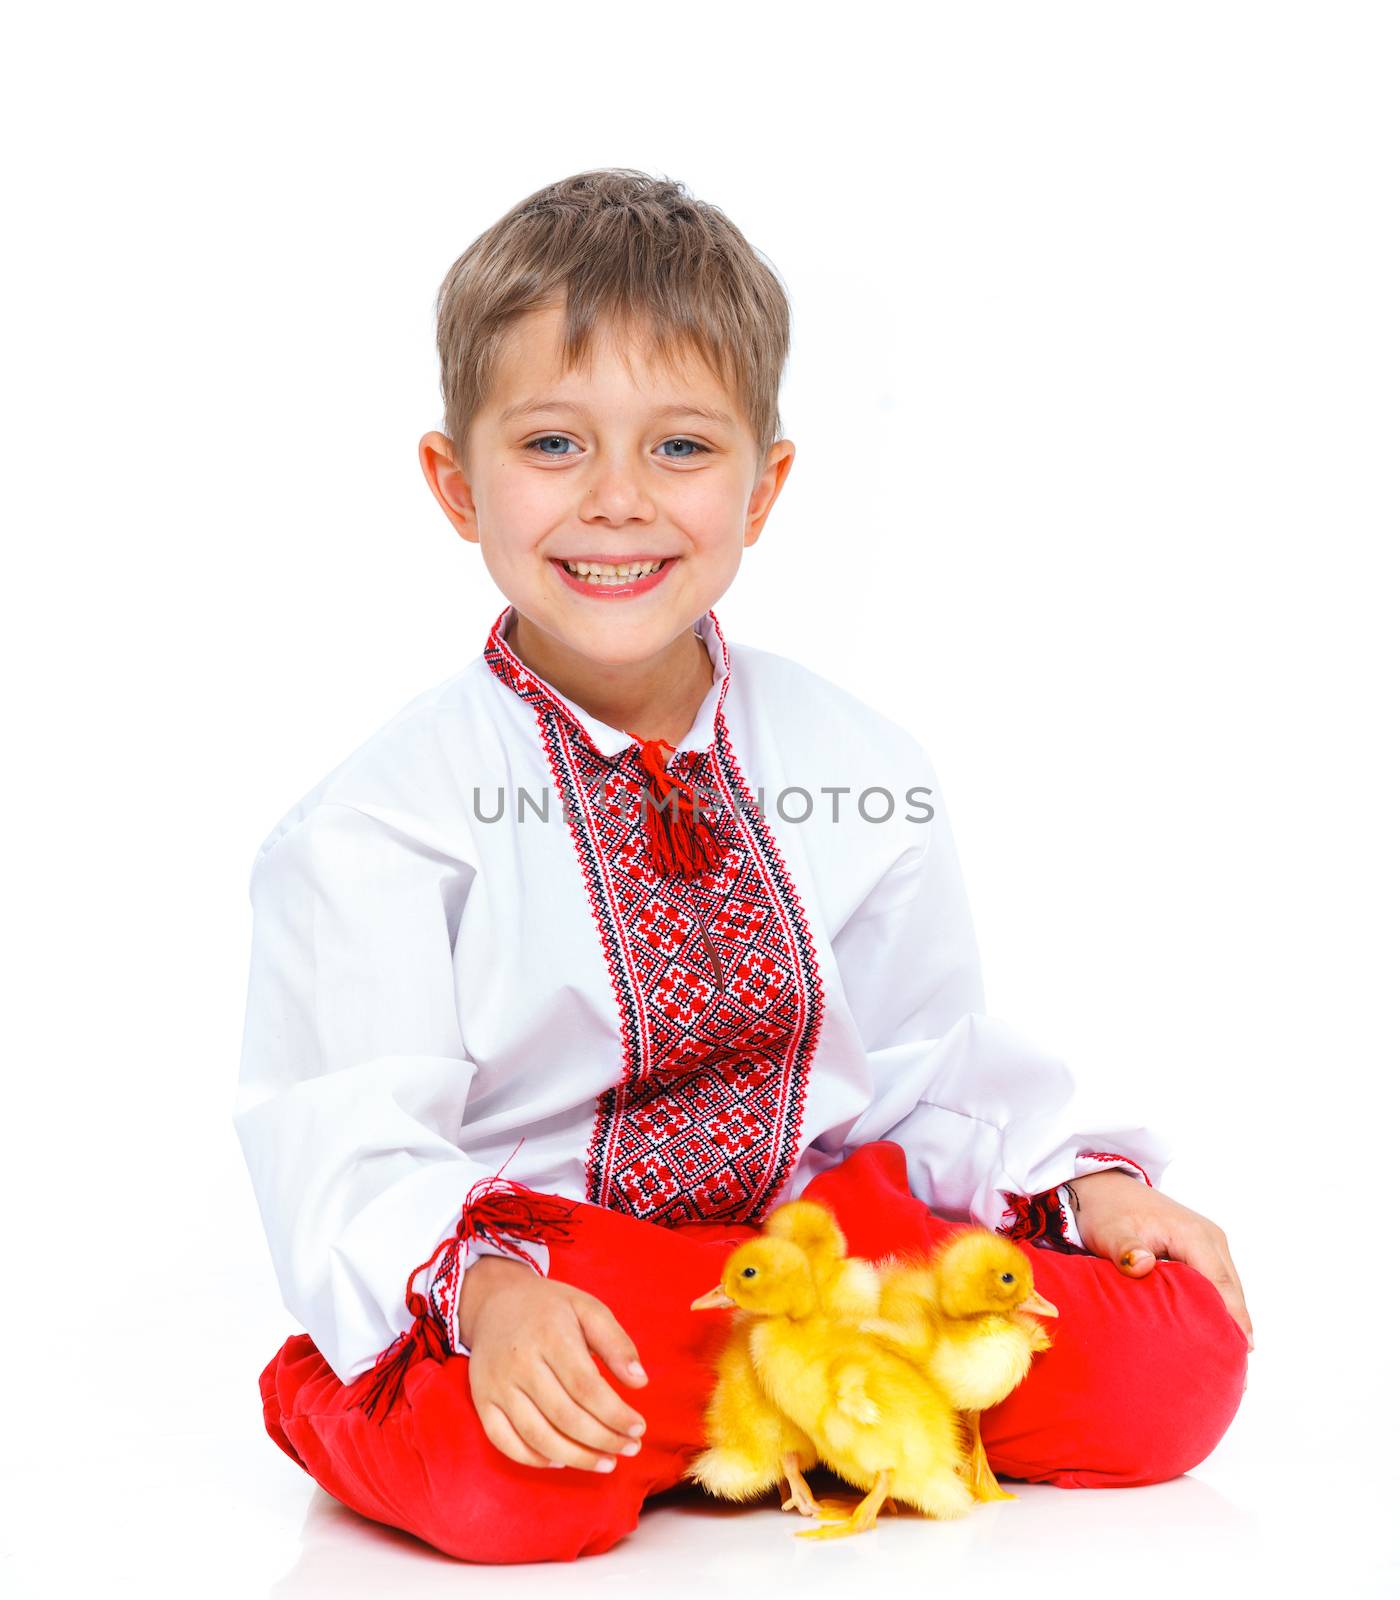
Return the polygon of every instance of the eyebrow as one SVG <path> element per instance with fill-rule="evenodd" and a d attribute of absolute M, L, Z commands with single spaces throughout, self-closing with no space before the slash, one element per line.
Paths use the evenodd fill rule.
<path fill-rule="evenodd" d="M 566 411 L 579 414 L 585 409 L 572 402 L 551 397 L 532 397 L 507 408 L 499 414 L 499 421 L 507 422 L 523 415 L 542 410 Z M 670 417 L 692 417 L 720 424 L 730 425 L 734 421 L 727 412 L 690 403 L 672 402 L 656 408 L 655 415 Z"/>

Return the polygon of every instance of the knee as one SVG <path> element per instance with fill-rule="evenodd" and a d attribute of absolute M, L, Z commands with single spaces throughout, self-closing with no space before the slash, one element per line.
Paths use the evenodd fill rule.
<path fill-rule="evenodd" d="M 1198 1466 L 1216 1448 L 1239 1410 L 1247 1378 L 1247 1340 L 1209 1279 L 1183 1262 L 1159 1262 L 1153 1273 L 1163 1275 L 1152 1305 L 1153 1317 L 1144 1322 L 1126 1406 L 1118 1396 L 1104 1397 L 1108 1404 L 1097 1420 L 1100 1429 L 1113 1429 L 1112 1466 L 1100 1481 L 1118 1486 L 1139 1486 L 1170 1480 Z"/>
<path fill-rule="evenodd" d="M 1180 1262 L 1159 1262 L 1153 1273 L 1162 1272 L 1174 1292 L 1159 1297 L 1159 1319 L 1149 1358 L 1140 1376 L 1141 1401 L 1135 1460 L 1127 1462 L 1122 1484 L 1141 1485 L 1169 1480 L 1195 1468 L 1217 1447 L 1238 1412 L 1247 1381 L 1248 1340 L 1227 1308 L 1214 1284 L 1194 1268 Z"/>
<path fill-rule="evenodd" d="M 259 1379 L 268 1432 L 331 1496 L 363 1516 L 409 1533 L 454 1559 L 485 1564 L 571 1561 L 608 1550 L 637 1525 L 642 1494 L 631 1471 L 620 1485 L 571 1468 L 556 1472 L 517 1464 L 494 1448 L 483 1432 L 468 1389 L 465 1358 L 419 1362 L 390 1414 L 371 1419 L 347 1401 L 347 1392 L 308 1341 L 305 1349 L 290 1343 Z"/>
<path fill-rule="evenodd" d="M 1247 1340 L 1209 1279 L 1184 1263 L 1160 1262 L 1146 1280 L 1126 1279 L 1105 1262 L 1094 1271 L 1100 1297 L 1084 1296 L 1077 1309 L 1085 1313 L 1082 1339 L 1067 1326 L 1056 1330 L 1056 1347 L 1037 1359 L 1046 1365 L 1005 1402 L 1013 1432 L 1005 1450 L 988 1449 L 993 1468 L 1015 1477 L 1067 1487 L 1130 1487 L 1167 1481 L 1193 1469 L 1215 1449 L 1237 1413 L 1246 1384 Z"/>
<path fill-rule="evenodd" d="M 642 1499 L 635 1458 L 606 1476 L 570 1467 L 559 1470 L 526 1466 L 507 1457 L 488 1441 L 467 1393 L 435 1374 L 437 1385 L 420 1389 L 413 1416 L 404 1418 L 392 1457 L 385 1457 L 383 1470 L 393 1474 L 400 1525 L 456 1560 L 495 1565 L 573 1561 L 608 1550 L 637 1526 Z"/>
<path fill-rule="evenodd" d="M 275 1386 L 281 1351 L 266 1364 L 259 1377 L 259 1389 L 265 1431 L 284 1453 L 298 1465 L 304 1468 L 304 1464 L 289 1439 L 282 1425 L 280 1399 Z"/>

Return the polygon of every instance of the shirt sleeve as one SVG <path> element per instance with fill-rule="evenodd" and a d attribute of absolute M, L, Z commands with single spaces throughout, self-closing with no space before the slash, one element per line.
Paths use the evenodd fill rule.
<path fill-rule="evenodd" d="M 964 884 L 938 781 L 927 763 L 921 780 L 931 796 L 933 817 L 910 827 L 908 842 L 885 875 L 832 939 L 837 964 L 866 1052 L 872 1083 L 872 1102 L 846 1136 L 847 1149 L 881 1138 L 897 1142 L 906 1153 L 911 1191 L 941 1215 L 976 1222 L 1019 1239 L 1042 1238 L 1062 1248 L 1083 1248 L 1061 1185 L 1084 1173 L 1119 1165 L 1150 1185 L 1158 1182 L 1171 1153 L 1159 1133 L 1098 1113 L 1086 1102 L 1064 1062 L 985 1010 L 980 960 Z"/>
<path fill-rule="evenodd" d="M 456 1003 L 452 947 L 475 869 L 395 815 L 380 818 L 344 804 L 322 802 L 260 852 L 249 879 L 254 931 L 234 1124 L 249 1170 L 285 1306 L 304 1327 L 338 1378 L 348 1384 L 415 1322 L 407 1291 L 423 1295 L 454 1349 L 466 1353 L 456 1330 L 461 1278 L 480 1253 L 512 1253 L 499 1232 L 494 1243 L 463 1229 L 470 1189 L 491 1191 L 492 1173 L 458 1146 L 476 1066 L 464 1049 Z M 516 1236 L 513 1243 L 541 1275 L 549 1273 L 548 1243 Z M 437 1268 L 431 1282 L 409 1282 L 416 1263 Z M 437 1263 L 435 1250 L 456 1235 Z"/>

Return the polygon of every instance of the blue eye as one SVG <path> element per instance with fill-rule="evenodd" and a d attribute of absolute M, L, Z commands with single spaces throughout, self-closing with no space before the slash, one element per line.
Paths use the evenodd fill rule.
<path fill-rule="evenodd" d="M 543 435 L 529 441 L 523 447 L 546 458 L 564 459 L 568 455 L 568 450 L 538 449 L 541 445 L 569 445 L 573 442 L 561 435 Z M 677 437 L 663 441 L 663 446 L 680 445 L 687 447 L 686 452 L 682 454 L 666 451 L 666 458 L 679 461 L 693 459 L 696 454 L 711 452 L 709 447 L 692 440 Z"/>
<path fill-rule="evenodd" d="M 528 442 L 525 448 L 532 451 L 536 445 L 546 443 L 559 443 L 567 445 L 573 442 L 558 435 L 545 435 Z M 563 453 L 550 450 L 538 452 L 547 457 L 560 455 Z"/>

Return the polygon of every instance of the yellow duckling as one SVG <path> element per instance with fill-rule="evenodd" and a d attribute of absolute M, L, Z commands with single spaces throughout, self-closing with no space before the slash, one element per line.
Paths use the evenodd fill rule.
<path fill-rule="evenodd" d="M 755 1315 L 749 1329 L 749 1349 L 758 1382 L 770 1400 L 811 1438 L 822 1460 L 845 1479 L 869 1492 L 846 1520 L 803 1531 L 798 1536 L 828 1538 L 868 1531 L 886 1499 L 897 1498 L 936 1518 L 962 1517 L 976 1502 L 961 1473 L 967 1452 L 964 1431 L 950 1401 L 911 1361 L 821 1308 L 813 1265 L 805 1251 L 790 1239 L 766 1236 L 742 1243 L 726 1260 L 721 1285 L 693 1303 L 695 1308 L 734 1305 Z"/>
<path fill-rule="evenodd" d="M 764 1236 L 787 1239 L 802 1248 L 811 1263 L 820 1308 L 832 1316 L 856 1319 L 880 1314 L 883 1285 L 875 1264 L 862 1257 L 848 1257 L 845 1237 L 831 1209 L 818 1202 L 800 1199 L 785 1203 L 774 1210 L 762 1225 Z"/>
<path fill-rule="evenodd" d="M 688 1465 L 684 1475 L 717 1497 L 740 1501 L 752 1500 L 786 1478 L 788 1493 L 781 1506 L 811 1516 L 851 1509 L 841 1502 L 815 1499 L 804 1475 L 819 1459 L 812 1440 L 766 1396 L 754 1372 L 748 1344 L 753 1314 L 737 1310 L 730 1336 L 713 1367 L 714 1381 L 705 1416 L 705 1432 L 710 1445 Z M 845 1238 L 828 1207 L 798 1199 L 778 1207 L 763 1224 L 764 1234 L 786 1239 L 803 1249 L 812 1265 L 821 1305 L 835 1316 L 873 1316 L 879 1313 L 881 1284 L 872 1264 L 861 1258 L 845 1258 Z"/>
<path fill-rule="evenodd" d="M 1050 1347 L 1051 1340 L 1034 1316 L 1057 1316 L 1057 1308 L 1035 1290 L 1030 1259 L 1016 1243 L 989 1230 L 973 1227 L 962 1231 L 924 1262 L 880 1264 L 882 1281 L 880 1317 L 860 1321 L 859 1326 L 918 1364 L 963 1413 L 969 1434 L 971 1483 L 978 1499 L 1012 1499 L 992 1475 L 980 1437 L 980 1412 L 1004 1399 L 1028 1374 L 1034 1352 Z"/>
<path fill-rule="evenodd" d="M 874 1263 L 862 1257 L 847 1257 L 847 1242 L 834 1214 L 825 1204 L 800 1198 L 778 1207 L 763 1224 L 764 1235 L 788 1239 L 802 1247 L 812 1265 L 820 1309 L 840 1320 L 854 1321 L 879 1314 L 882 1289 L 881 1276 Z M 800 1484 L 810 1503 L 802 1508 L 808 1514 L 826 1513 L 847 1517 L 858 1502 L 838 1496 L 812 1500 L 806 1482 Z M 898 1511 L 897 1501 L 886 1501 L 892 1514 Z M 737 1317 L 750 1321 L 744 1312 Z"/>

